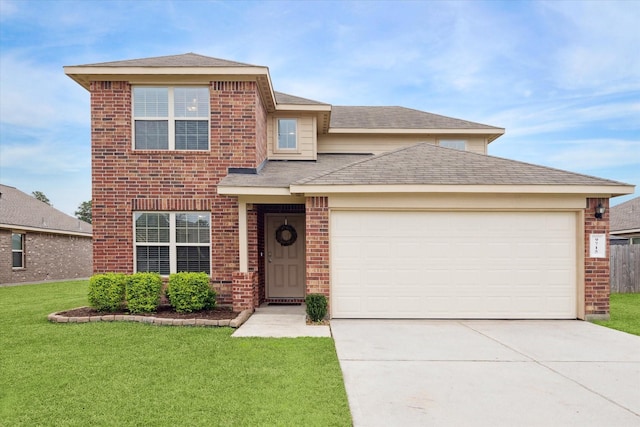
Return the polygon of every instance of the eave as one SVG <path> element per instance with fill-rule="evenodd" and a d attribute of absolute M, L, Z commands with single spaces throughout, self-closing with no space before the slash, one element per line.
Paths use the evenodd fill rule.
<path fill-rule="evenodd" d="M 80 232 L 76 232 L 72 231 L 51 229 L 36 227 L 25 226 L 13 224 L 8 224 L 0 223 L 0 229 L 7 229 L 17 231 L 27 231 L 43 233 L 52 234 L 77 236 L 86 237 L 92 238 L 92 233 Z"/>
<path fill-rule="evenodd" d="M 505 129 L 501 128 L 491 128 L 481 129 L 483 128 L 467 129 L 462 128 L 456 129 L 437 129 L 433 128 L 429 129 L 421 128 L 403 128 L 399 129 L 383 128 L 339 128 L 331 127 L 328 131 L 328 133 L 339 134 L 395 134 L 418 135 L 465 135 L 469 134 L 474 135 L 485 135 L 488 137 L 488 141 L 491 142 L 505 133 Z"/>

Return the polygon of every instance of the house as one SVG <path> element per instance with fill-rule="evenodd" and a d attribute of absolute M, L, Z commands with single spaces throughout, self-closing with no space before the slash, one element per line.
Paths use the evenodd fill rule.
<path fill-rule="evenodd" d="M 91 111 L 94 241 L 94 272 L 157 271 L 164 275 L 179 271 L 206 271 L 223 304 L 247 310 L 266 302 L 299 302 L 310 292 L 328 296 L 332 318 L 607 318 L 609 311 L 608 248 L 609 198 L 634 192 L 632 185 L 490 156 L 487 148 L 505 129 L 401 107 L 336 106 L 274 91 L 268 68 L 188 53 L 180 55 L 64 67 L 65 73 L 91 93 Z M 594 212 L 601 205 L 605 213 Z"/>
<path fill-rule="evenodd" d="M 610 238 L 611 244 L 640 244 L 640 197 L 637 197 L 612 207 L 610 213 Z"/>
<path fill-rule="evenodd" d="M 91 277 L 92 271 L 92 225 L 65 214 L 45 203 L 13 187 L 0 184 L 0 284 L 6 284 Z"/>

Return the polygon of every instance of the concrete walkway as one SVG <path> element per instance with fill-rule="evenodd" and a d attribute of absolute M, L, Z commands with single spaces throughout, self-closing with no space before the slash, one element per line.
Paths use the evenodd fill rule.
<path fill-rule="evenodd" d="M 333 319 L 331 327 L 344 378 L 354 426 L 581 426 L 640 426 L 640 337 L 580 321 L 465 321 L 349 320 Z"/>
<path fill-rule="evenodd" d="M 231 337 L 260 337 L 283 338 L 310 337 L 331 337 L 331 332 L 329 326 L 325 325 L 306 325 L 306 316 L 305 305 L 290 306 L 282 305 L 274 305 L 270 306 L 265 304 L 257 309 L 246 322 L 233 333 Z"/>

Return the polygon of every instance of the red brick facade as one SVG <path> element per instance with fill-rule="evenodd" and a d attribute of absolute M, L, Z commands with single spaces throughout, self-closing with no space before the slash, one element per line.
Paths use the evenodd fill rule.
<path fill-rule="evenodd" d="M 238 272 L 233 272 L 233 279 L 232 302 L 234 311 L 252 310 L 259 305 L 259 301 L 258 278 L 257 273 L 253 272 L 246 273 Z"/>
<path fill-rule="evenodd" d="M 94 272 L 133 272 L 133 212 L 138 211 L 206 211 L 211 213 L 212 242 L 211 247 L 211 264 L 212 280 L 218 292 L 220 303 L 232 303 L 232 274 L 239 269 L 238 246 L 238 198 L 217 195 L 216 185 L 222 177 L 226 176 L 229 168 L 256 168 L 266 158 L 266 114 L 255 82 L 225 82 L 210 83 L 211 122 L 210 131 L 210 151 L 132 150 L 132 107 L 131 85 L 126 82 L 92 82 L 90 87 L 91 97 L 93 222 L 94 238 Z M 253 268 L 256 263 L 254 255 Z"/>
<path fill-rule="evenodd" d="M 609 240 L 609 199 L 604 199 L 588 199 L 588 204 L 584 216 L 584 233 L 585 251 L 584 255 L 585 263 L 584 267 L 585 307 L 585 314 L 587 318 L 609 318 L 610 275 Z M 590 257 L 590 234 L 601 234 L 605 235 L 605 252 L 606 256 L 603 258 L 594 258 Z M 595 217 L 594 212 L 599 203 L 607 209 L 600 220 Z"/>
<path fill-rule="evenodd" d="M 306 202 L 306 275 L 307 279 L 306 288 L 306 293 L 317 293 L 324 294 L 328 299 L 330 295 L 329 244 L 329 218 L 328 197 L 307 197 Z"/>

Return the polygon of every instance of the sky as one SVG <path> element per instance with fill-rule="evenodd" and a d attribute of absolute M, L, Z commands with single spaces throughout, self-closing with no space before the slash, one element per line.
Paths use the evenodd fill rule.
<path fill-rule="evenodd" d="M 640 0 L 610 1 L 254 1 L 114 1 L 0 0 L 0 183 L 13 186 L 26 193 L 42 190 L 58 210 L 73 215 L 80 203 L 91 199 L 89 93 L 63 73 L 63 66 L 195 52 L 199 54 L 268 67 L 275 90 L 336 105 L 398 105 L 505 128 L 507 133 L 490 144 L 488 154 L 620 181 L 640 186 Z M 635 196 L 613 198 L 614 205 Z"/>

